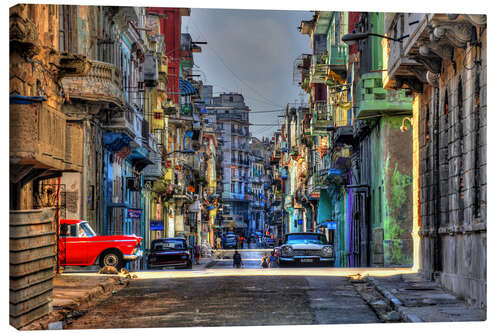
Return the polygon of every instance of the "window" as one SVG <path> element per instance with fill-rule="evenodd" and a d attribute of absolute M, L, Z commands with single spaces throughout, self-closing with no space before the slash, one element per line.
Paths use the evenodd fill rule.
<path fill-rule="evenodd" d="M 72 25 L 71 18 L 76 17 L 76 13 L 73 16 L 74 8 L 72 8 L 76 6 L 62 5 L 59 8 L 59 51 L 64 52 L 72 52 L 71 47 L 70 39 L 72 31 Z"/>
<path fill-rule="evenodd" d="M 179 239 L 167 239 L 169 240 L 154 242 L 152 246 L 153 250 L 159 250 L 176 249 L 178 250 L 187 249 L 186 243 L 185 240 Z"/>
<path fill-rule="evenodd" d="M 89 222 L 84 222 L 80 223 L 80 229 L 79 231 L 82 236 L 79 237 L 92 237 L 96 236 L 96 234 L 88 223 Z"/>
<path fill-rule="evenodd" d="M 77 237 L 77 225 L 75 224 L 70 225 L 68 224 L 61 224 L 60 227 L 60 233 L 61 237 Z"/>

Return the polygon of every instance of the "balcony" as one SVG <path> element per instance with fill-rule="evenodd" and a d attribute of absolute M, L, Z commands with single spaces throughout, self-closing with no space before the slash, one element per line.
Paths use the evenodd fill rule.
<path fill-rule="evenodd" d="M 103 128 L 106 132 L 115 133 L 121 133 L 129 137 L 133 140 L 142 137 L 142 119 L 134 111 L 130 110 L 122 110 L 120 111 L 116 111 L 110 114 L 109 118 L 103 123 Z"/>
<path fill-rule="evenodd" d="M 429 83 L 433 85 L 437 84 L 432 80 L 440 73 L 442 61 L 451 59 L 453 55 L 453 48 L 466 48 L 468 42 L 473 40 L 475 33 L 473 27 L 484 27 L 486 23 L 486 15 L 472 15 L 466 14 L 456 15 L 452 14 L 394 13 L 386 13 L 384 25 L 386 27 L 385 34 L 393 38 L 398 38 L 402 36 L 409 36 L 400 42 L 388 42 L 389 51 L 387 62 L 387 74 L 383 77 L 384 88 L 392 88 L 406 84 L 417 91 L 422 91 L 422 84 Z"/>
<path fill-rule="evenodd" d="M 42 169 L 50 169 L 81 172 L 83 164 L 83 129 L 79 124 L 67 122 L 65 115 L 47 106 L 41 101 L 25 103 L 30 97 L 20 96 L 15 101 L 11 95 L 10 108 L 10 138 L 9 145 L 10 163 L 21 164 Z M 16 103 L 19 98 L 24 98 L 23 104 Z"/>
<path fill-rule="evenodd" d="M 333 137 L 334 142 L 339 143 L 341 143 L 351 145 L 354 143 L 354 130 L 352 125 L 346 125 L 348 124 L 345 125 L 336 127 Z"/>
<path fill-rule="evenodd" d="M 311 122 L 311 135 L 326 135 L 329 131 L 334 129 L 334 125 L 331 107 L 327 102 L 322 101 L 315 102 Z"/>
<path fill-rule="evenodd" d="M 113 64 L 97 61 L 91 61 L 91 67 L 87 74 L 83 76 L 74 76 L 64 77 L 62 80 L 62 84 L 66 95 L 73 99 L 79 99 L 98 102 L 110 102 L 120 107 L 124 105 L 125 103 L 123 99 L 121 87 L 121 75 L 118 69 Z"/>
<path fill-rule="evenodd" d="M 310 54 L 303 54 L 301 55 L 295 59 L 293 69 L 293 83 L 299 86 L 303 84 L 306 78 L 308 79 L 310 74 L 311 59 L 312 55 Z"/>
<path fill-rule="evenodd" d="M 367 73 L 362 76 L 358 84 L 357 89 L 358 103 L 355 115 L 356 119 L 366 119 L 383 116 L 411 115 L 413 98 L 409 89 L 387 90 L 383 88 L 382 77 L 381 73 Z"/>
<path fill-rule="evenodd" d="M 329 70 L 327 74 L 331 73 L 332 71 L 342 79 L 344 80 L 347 76 L 348 49 L 348 45 L 344 44 L 340 44 L 336 45 L 331 45 L 329 52 L 328 60 Z M 326 81 L 333 75 L 328 75 Z"/>
<path fill-rule="evenodd" d="M 327 63 L 328 58 L 327 54 L 323 55 L 314 55 L 312 56 L 313 60 L 312 63 L 310 70 L 310 74 L 309 83 L 324 83 L 325 79 L 327 76 L 327 72 L 329 67 Z"/>
<path fill-rule="evenodd" d="M 174 190 L 174 193 L 173 198 L 177 200 L 184 201 L 192 201 L 193 199 L 192 193 L 188 192 L 186 186 L 176 186 Z"/>
<path fill-rule="evenodd" d="M 162 159 L 160 154 L 156 152 L 152 152 L 150 157 L 153 164 L 149 165 L 144 168 L 143 173 L 145 180 L 149 180 L 150 179 L 154 180 L 158 178 L 162 177 Z"/>

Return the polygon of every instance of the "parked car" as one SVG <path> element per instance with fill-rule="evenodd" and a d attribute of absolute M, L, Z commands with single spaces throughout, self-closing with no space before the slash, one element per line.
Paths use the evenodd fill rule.
<path fill-rule="evenodd" d="M 139 248 L 143 238 L 133 235 L 98 236 L 93 230 L 87 221 L 62 219 L 60 222 L 60 228 L 59 247 L 58 252 L 60 265 L 67 266 L 89 266 L 98 263 L 101 267 L 108 266 L 112 266 L 119 270 L 122 268 L 127 261 L 132 261 L 142 257 L 142 252 Z"/>
<path fill-rule="evenodd" d="M 156 239 L 151 242 L 151 249 L 148 256 L 147 265 L 148 269 L 156 268 L 169 267 L 192 268 L 192 260 L 187 242 L 184 238 L 165 238 L 163 239 Z"/>
<path fill-rule="evenodd" d="M 235 248 L 236 246 L 236 235 L 233 233 L 227 233 L 225 236 L 225 240 L 223 244 L 223 248 Z"/>
<path fill-rule="evenodd" d="M 267 248 L 274 248 L 276 244 L 275 239 L 270 237 L 265 237 L 264 241 L 266 249 Z"/>
<path fill-rule="evenodd" d="M 283 245 L 278 248 L 278 264 L 281 266 L 292 263 L 305 264 L 305 263 L 314 264 L 326 264 L 330 266 L 334 264 L 335 259 L 333 246 L 327 242 L 325 235 L 320 233 L 290 233 L 285 235 Z"/>

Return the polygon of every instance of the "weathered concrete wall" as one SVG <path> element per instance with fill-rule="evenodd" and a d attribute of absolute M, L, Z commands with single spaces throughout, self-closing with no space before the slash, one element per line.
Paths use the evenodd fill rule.
<path fill-rule="evenodd" d="M 482 46 L 477 56 L 481 63 L 473 63 L 476 52 L 469 47 L 466 51 L 455 49 L 454 63 L 445 61 L 438 87 L 427 87 L 422 99 L 420 127 L 422 135 L 420 139 L 421 167 L 421 209 L 422 219 L 421 240 L 422 272 L 426 277 L 439 279 L 444 287 L 467 299 L 472 304 L 479 307 L 486 307 L 486 30 L 482 34 Z"/>
<path fill-rule="evenodd" d="M 64 186 L 64 193 L 62 193 L 64 200 L 64 210 L 63 214 L 64 218 L 69 219 L 79 219 L 83 218 L 82 211 L 82 174 L 73 172 L 64 172 L 61 178 L 61 182 Z"/>

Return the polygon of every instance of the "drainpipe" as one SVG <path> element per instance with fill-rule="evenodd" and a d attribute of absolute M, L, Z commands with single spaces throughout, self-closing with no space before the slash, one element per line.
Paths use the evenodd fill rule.
<path fill-rule="evenodd" d="M 60 227 L 60 194 L 61 176 L 58 177 L 57 188 L 57 193 L 56 198 L 57 196 L 56 211 L 56 225 L 57 231 L 56 229 L 57 239 L 57 250 L 56 254 L 57 258 L 56 267 L 56 274 L 59 274 L 60 263 L 59 256 L 59 247 Z"/>

